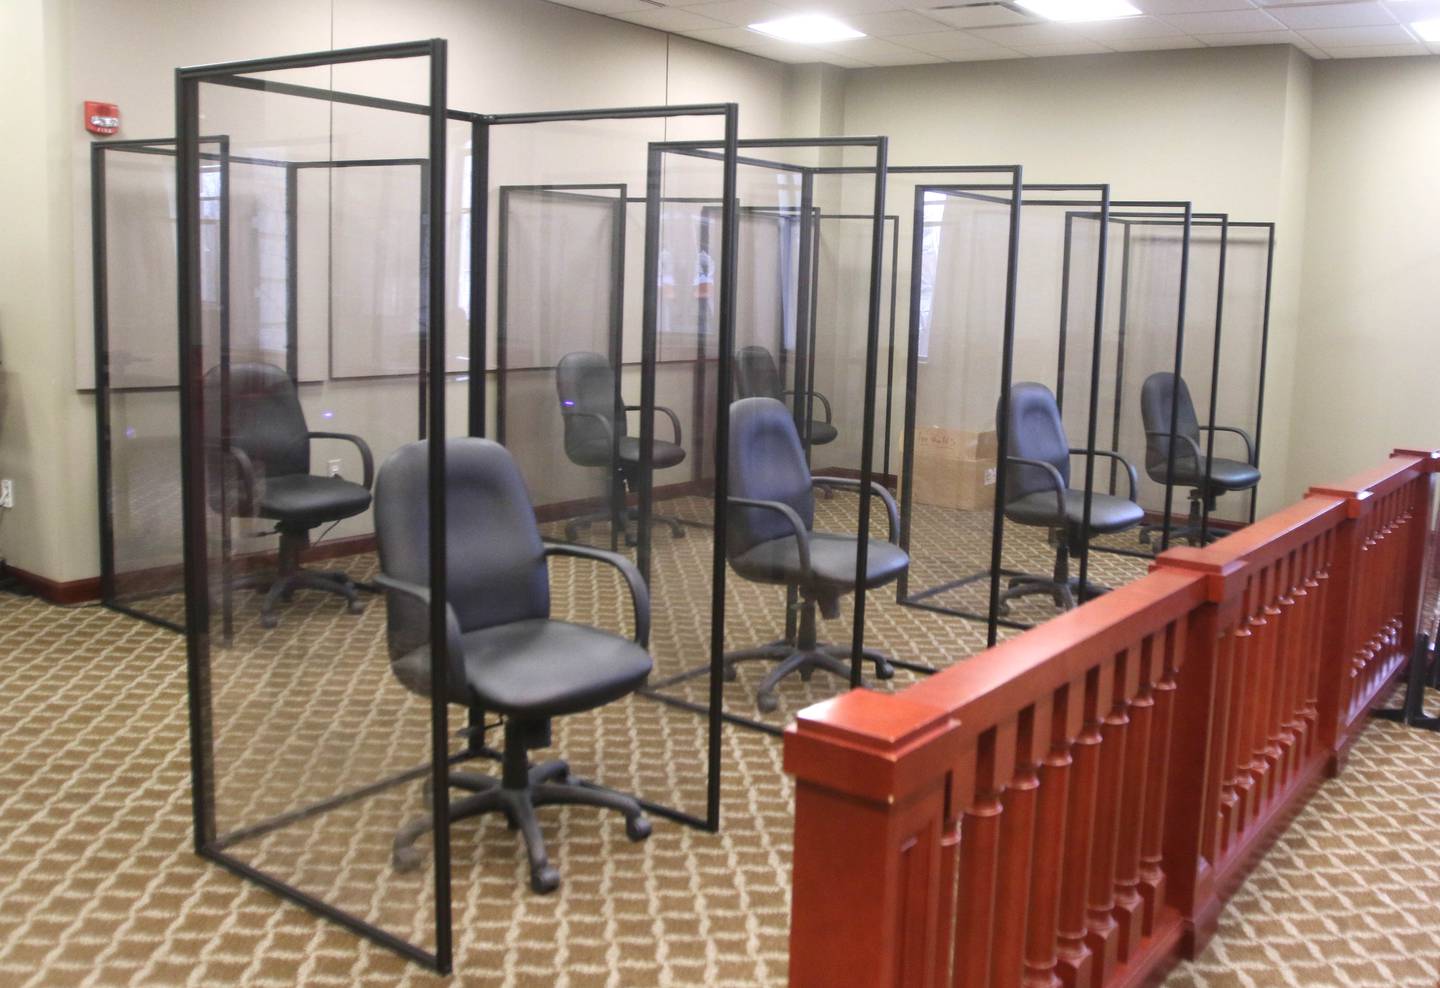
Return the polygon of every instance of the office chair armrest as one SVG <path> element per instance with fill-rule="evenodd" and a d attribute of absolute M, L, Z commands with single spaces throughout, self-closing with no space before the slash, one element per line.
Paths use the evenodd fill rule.
<path fill-rule="evenodd" d="M 819 399 L 824 409 L 825 416 L 824 420 L 826 424 L 832 424 L 832 417 L 833 413 L 830 401 L 820 391 L 811 389 L 810 393 L 811 397 Z M 792 390 L 787 390 L 781 393 L 784 395 L 797 396 L 798 393 Z"/>
<path fill-rule="evenodd" d="M 726 501 L 730 507 L 748 507 L 774 511 L 785 517 L 796 535 L 800 566 L 807 581 L 813 579 L 810 545 L 810 534 L 796 511 L 789 505 L 782 502 L 729 496 Z"/>
<path fill-rule="evenodd" d="M 215 442 L 206 443 L 209 452 L 226 456 L 232 460 L 236 466 L 246 499 L 253 502 L 258 493 L 254 468 L 252 460 L 244 450 L 236 446 Z"/>
<path fill-rule="evenodd" d="M 1252 466 L 1257 466 L 1253 440 L 1247 431 L 1239 427 L 1223 426 L 1200 426 L 1202 431 L 1229 432 L 1240 436 L 1247 450 L 1246 463 Z"/>
<path fill-rule="evenodd" d="M 898 545 L 897 536 L 899 526 L 899 515 L 897 505 L 890 491 L 878 482 L 872 480 L 869 485 L 873 493 L 878 494 L 885 504 L 889 521 L 889 542 Z M 858 490 L 860 486 L 860 480 L 829 476 L 814 476 L 811 483 L 834 487 L 840 487 Z"/>
<path fill-rule="evenodd" d="M 1013 456 L 1006 456 L 1006 464 L 1014 464 L 1039 468 L 1044 470 L 1048 475 L 1053 485 L 1057 501 L 1057 523 L 1062 525 L 1066 523 L 1065 496 L 1066 486 L 1064 480 L 1059 471 L 1053 464 L 1046 461 Z"/>
<path fill-rule="evenodd" d="M 447 675 L 450 681 L 446 684 L 452 697 L 459 690 L 469 690 L 465 678 L 463 645 L 457 616 L 452 606 L 446 602 L 446 621 L 447 633 L 446 647 L 448 663 Z M 431 594 L 429 588 L 381 574 L 376 576 L 373 582 L 384 589 L 406 595 L 420 602 L 428 609 L 431 605 Z"/>
<path fill-rule="evenodd" d="M 1076 455 L 1084 455 L 1088 453 L 1098 456 L 1106 457 L 1117 461 L 1124 466 L 1128 474 L 1130 489 L 1129 500 L 1136 502 L 1138 487 L 1138 473 L 1136 467 L 1132 464 L 1122 455 L 1115 451 L 1095 449 L 1097 450 L 1090 450 L 1071 448 L 1069 452 Z"/>
<path fill-rule="evenodd" d="M 680 422 L 676 413 L 668 407 L 656 405 L 656 410 L 665 414 L 670 421 L 673 431 L 673 445 L 682 445 L 682 432 Z M 632 405 L 624 406 L 626 411 L 641 411 L 644 406 Z"/>
<path fill-rule="evenodd" d="M 307 433 L 309 439 L 330 439 L 350 442 L 356 446 L 362 459 L 363 477 L 363 485 L 367 490 L 372 487 L 374 474 L 374 465 L 372 452 L 366 441 L 357 435 L 341 433 L 320 431 Z"/>
<path fill-rule="evenodd" d="M 580 545 L 547 542 L 543 544 L 545 556 L 567 556 L 609 564 L 618 570 L 627 583 L 632 600 L 635 624 L 634 641 L 643 647 L 647 647 L 650 628 L 650 600 L 648 588 L 635 565 L 626 557 L 618 553 Z"/>

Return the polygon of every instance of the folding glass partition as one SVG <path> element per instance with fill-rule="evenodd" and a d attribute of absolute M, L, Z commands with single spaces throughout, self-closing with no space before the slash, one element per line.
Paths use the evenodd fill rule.
<path fill-rule="evenodd" d="M 1073 534 L 1091 525 L 1096 473 L 1113 452 L 1097 438 L 1097 401 L 1106 287 L 1110 196 L 1106 186 L 1021 185 L 1019 167 L 915 170 L 919 172 L 970 171 L 977 173 L 942 184 L 921 181 L 914 185 L 907 399 L 902 477 L 904 544 L 912 557 L 911 571 L 900 587 L 900 603 L 985 623 L 988 643 L 996 642 L 1001 629 L 1026 628 L 1092 596 L 1102 579 L 1113 582 L 1131 578 L 1128 573 L 1093 573 L 1088 541 Z"/>
<path fill-rule="evenodd" d="M 633 559 L 650 586 L 652 681 L 711 652 L 717 549 L 711 533 L 719 506 L 716 434 L 728 407 L 720 402 L 720 345 L 731 316 L 723 308 L 725 249 L 736 224 L 726 222 L 736 151 L 725 144 L 736 114 L 731 106 L 487 115 L 477 121 L 486 240 L 485 267 L 494 287 L 485 374 L 474 376 L 473 405 L 494 407 L 485 433 L 507 446 L 517 460 L 546 539 L 620 551 Z M 705 681 L 695 702 L 703 717 L 641 694 L 555 723 L 555 746 L 578 775 L 639 797 L 650 811 L 711 830 L 719 825 L 720 739 L 708 714 L 721 700 Z M 629 625 L 629 601 L 622 583 L 588 564 L 559 558 L 551 561 L 553 616 L 614 629 Z M 668 131 L 679 128 L 714 143 L 716 153 L 708 157 L 666 155 L 658 151 Z"/>
<path fill-rule="evenodd" d="M 178 382 L 178 356 L 175 320 L 175 141 L 169 140 L 100 142 L 92 146 L 92 256 L 102 604 L 177 631 L 184 631 Z M 224 241 L 227 212 L 216 210 L 211 234 Z M 201 145 L 213 161 L 224 142 L 207 141 Z"/>
<path fill-rule="evenodd" d="M 876 379 L 880 375 L 884 237 L 883 192 L 884 140 L 879 138 L 741 140 L 737 177 L 733 340 L 706 331 L 708 305 L 685 303 L 672 309 L 667 300 L 685 294 L 685 271 L 707 269 L 717 241 L 722 207 L 703 204 L 693 213 L 701 224 L 694 238 L 674 233 L 654 252 L 675 274 L 660 266 L 652 356 L 657 373 L 674 354 L 700 352 L 718 368 L 712 383 L 718 406 L 712 431 L 721 489 L 727 494 L 774 501 L 765 492 L 778 476 L 796 480 L 782 497 L 793 500 L 798 522 L 820 532 L 888 538 L 887 513 L 870 487 L 877 437 Z M 724 687 L 719 719 L 777 734 L 794 710 L 890 670 L 889 664 L 865 651 L 864 592 L 841 595 L 827 618 L 780 575 L 764 575 L 736 560 L 746 546 L 736 527 L 750 524 L 750 516 L 721 502 L 715 516 L 716 576 L 709 586 L 722 592 L 708 613 L 714 635 L 707 663 L 697 665 L 694 652 L 656 670 L 650 694 L 679 708 L 705 712 L 706 691 Z M 773 407 L 793 428 L 800 464 L 789 462 L 771 422 L 758 433 L 747 432 L 731 445 L 730 401 L 746 402 L 748 424 L 766 419 Z M 686 141 L 661 145 L 655 167 L 668 172 L 671 160 L 714 163 L 720 150 L 714 142 Z M 854 293 L 831 304 L 816 297 L 842 274 Z M 818 656 L 815 668 L 781 676 L 787 660 L 802 652 Z M 847 233 L 825 243 L 824 225 L 830 215 L 846 217 Z M 853 550 L 856 584 L 868 565 L 869 542 Z M 651 211 L 673 190 L 651 182 Z M 655 575 L 672 563 L 657 551 L 650 565 Z M 662 316 L 671 311 L 696 312 L 697 323 Z M 818 478 L 811 494 L 792 467 Z M 650 243 L 673 227 L 652 222 Z"/>

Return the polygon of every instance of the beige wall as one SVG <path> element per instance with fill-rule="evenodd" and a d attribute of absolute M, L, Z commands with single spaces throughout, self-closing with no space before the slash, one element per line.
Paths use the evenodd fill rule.
<path fill-rule="evenodd" d="M 1319 478 L 1339 478 L 1371 466 L 1391 448 L 1440 446 L 1436 367 L 1440 367 L 1440 323 L 1435 280 L 1440 267 L 1440 133 L 1433 122 L 1440 102 L 1440 58 L 1422 57 L 1324 62 L 1314 66 L 1314 121 L 1302 315 L 1306 332 L 1297 351 L 1291 451 L 1292 471 Z"/>

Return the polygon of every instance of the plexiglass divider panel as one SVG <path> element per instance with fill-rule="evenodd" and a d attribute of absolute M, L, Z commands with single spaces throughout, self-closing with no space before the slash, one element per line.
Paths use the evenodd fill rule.
<path fill-rule="evenodd" d="M 178 355 L 175 313 L 175 141 L 171 140 L 102 142 L 92 147 L 92 238 L 101 593 L 105 605 L 178 631 L 184 630 L 182 531 L 180 521 L 180 440 L 178 424 Z M 220 144 L 212 140 L 200 146 L 213 159 Z"/>
<path fill-rule="evenodd" d="M 1099 438 L 1135 466 L 1138 476 L 1138 503 L 1146 515 L 1141 526 L 1095 537 L 1091 547 L 1098 552 L 1147 558 L 1172 543 L 1185 514 L 1188 488 L 1181 486 L 1179 470 L 1186 464 L 1177 456 L 1183 443 L 1169 441 L 1180 425 L 1180 391 L 1167 383 L 1186 374 L 1187 287 L 1191 260 L 1191 205 L 1183 202 L 1116 201 L 1110 213 L 1108 255 L 1114 290 L 1107 299 L 1102 361 L 1105 372 L 1099 380 Z M 1115 497 L 1128 488 L 1128 478 L 1116 463 L 1102 465 L 1100 489 Z M 1204 317 L 1213 325 L 1213 306 Z M 1208 374 L 1211 364 L 1208 354 L 1203 371 Z M 1203 334 L 1213 347 L 1213 333 Z"/>
<path fill-rule="evenodd" d="M 445 790 L 451 747 L 447 710 L 444 606 L 374 596 L 377 527 L 371 499 L 375 470 L 425 435 L 431 464 L 396 489 L 414 560 L 412 579 L 445 600 L 444 500 L 429 474 L 444 467 L 443 321 L 429 318 L 443 300 L 444 244 L 430 238 L 445 216 L 444 42 L 419 43 L 180 70 L 177 74 L 179 289 L 186 583 L 197 848 L 208 857 L 387 946 L 443 971 L 450 966 L 450 868 L 446 803 L 427 811 L 421 783 Z M 425 819 L 413 857 L 396 856 L 393 841 L 401 827 Z M 200 139 L 200 120 L 226 144 L 214 153 Z M 386 660 L 404 655 L 418 663 L 411 672 Z"/>
<path fill-rule="evenodd" d="M 1215 457 L 1249 463 L 1259 472 L 1271 281 L 1275 238 L 1275 224 L 1231 220 L 1228 224 L 1224 276 L 1223 327 L 1218 346 L 1212 423 Z M 1255 521 L 1258 493 L 1263 477 L 1250 489 L 1230 492 L 1217 499 L 1213 509 L 1207 508 L 1203 524 L 1208 538 Z"/>
<path fill-rule="evenodd" d="M 726 131 L 735 109 L 716 106 L 494 116 L 483 119 L 489 245 L 485 266 L 492 286 L 486 389 L 493 391 L 495 413 L 486 432 L 509 448 L 519 465 L 547 542 L 619 552 L 636 566 L 649 585 L 651 684 L 711 653 L 716 552 L 711 533 L 719 500 L 715 464 L 723 253 L 727 194 Z M 638 797 L 651 812 L 694 825 L 718 826 L 720 754 L 706 681 L 692 711 L 641 694 L 554 721 L 554 746 L 574 775 Z M 550 561 L 552 615 L 624 633 L 634 631 L 629 596 L 619 573 L 559 555 Z M 720 149 L 714 158 L 662 156 L 655 150 L 676 130 L 712 139 Z"/>
<path fill-rule="evenodd" d="M 987 642 L 1073 607 L 1109 583 L 1126 581 L 1137 574 L 1096 569 L 1083 533 L 1116 517 L 1105 502 L 1093 510 L 1095 479 L 1110 449 L 1097 439 L 1098 368 L 1103 363 L 1102 316 L 1106 290 L 1107 187 L 1020 184 L 1019 169 L 992 168 L 937 184 L 946 169 L 916 168 L 912 230 L 908 394 L 902 483 L 906 540 L 913 564 L 900 603 L 982 624 Z"/>
<path fill-rule="evenodd" d="M 694 654 L 655 681 L 653 694 L 674 705 L 702 710 L 708 687 L 724 686 L 721 719 L 776 734 L 796 708 L 892 670 L 862 650 L 868 643 L 858 593 L 836 592 L 820 612 L 812 594 L 785 568 L 749 565 L 749 510 L 771 511 L 788 527 L 774 538 L 795 541 L 793 527 L 844 538 L 854 557 L 837 556 L 848 588 L 866 563 L 857 533 L 867 530 L 884 543 L 889 522 L 880 497 L 869 499 L 873 448 L 878 448 L 874 383 L 881 361 L 883 215 L 879 208 L 884 141 L 872 138 L 742 140 L 736 169 L 734 337 L 706 348 L 716 362 L 715 394 L 731 423 L 717 414 L 714 432 L 728 497 L 792 504 L 796 521 L 784 520 L 779 509 L 732 506 L 715 532 L 717 573 L 725 573 L 722 610 L 712 610 L 717 650 L 701 663 Z M 697 213 L 704 225 L 696 246 L 672 243 L 657 226 L 654 257 L 665 265 L 676 265 L 692 251 L 713 252 L 723 205 L 702 206 Z M 863 214 L 850 220 L 866 246 L 823 258 L 820 229 L 827 214 Z M 661 149 L 656 175 L 672 170 L 671 160 L 717 161 L 717 144 L 675 141 Z M 861 310 L 838 318 L 816 296 L 820 285 L 843 276 Z M 661 322 L 653 345 L 657 357 L 672 351 L 674 327 Z M 662 300 L 672 280 L 662 265 L 656 269 Z M 668 181 L 650 197 L 676 191 Z M 833 477 L 807 485 L 805 476 Z M 813 661 L 790 660 L 803 652 Z M 658 550 L 652 566 L 665 564 Z"/>

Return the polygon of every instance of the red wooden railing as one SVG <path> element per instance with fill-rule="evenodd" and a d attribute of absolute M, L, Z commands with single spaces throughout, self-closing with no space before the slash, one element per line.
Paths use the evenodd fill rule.
<path fill-rule="evenodd" d="M 801 712 L 786 734 L 785 766 L 797 778 L 790 981 L 796 988 L 1051 988 L 1110 988 L 1147 983 L 1182 956 L 1197 953 L 1212 934 L 1225 899 L 1326 773 L 1338 771 L 1370 708 L 1400 670 L 1414 637 L 1433 472 L 1440 468 L 1440 453 L 1397 451 L 1385 465 L 1338 486 L 1312 489 L 1303 501 L 1202 549 L 1180 548 L 1159 556 L 1149 575 L 895 694 L 854 691 Z"/>

